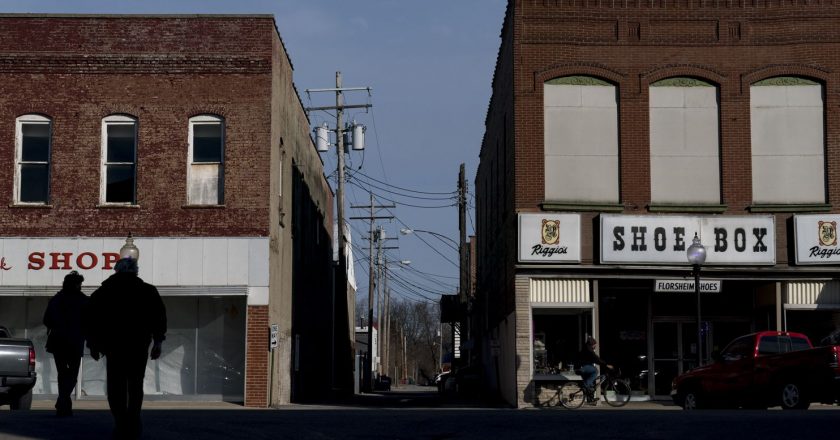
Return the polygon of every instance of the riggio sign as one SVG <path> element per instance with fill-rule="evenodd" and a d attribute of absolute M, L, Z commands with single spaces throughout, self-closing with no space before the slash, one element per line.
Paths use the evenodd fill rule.
<path fill-rule="evenodd" d="M 601 218 L 601 237 L 600 262 L 607 264 L 687 264 L 686 250 L 697 232 L 707 252 L 706 264 L 719 265 L 774 265 L 776 252 L 775 239 L 775 219 L 771 216 L 726 216 L 704 217 L 676 216 L 633 216 L 603 214 Z"/>

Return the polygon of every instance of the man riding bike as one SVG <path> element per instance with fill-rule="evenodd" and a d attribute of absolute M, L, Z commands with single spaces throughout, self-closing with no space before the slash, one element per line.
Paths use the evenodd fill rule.
<path fill-rule="evenodd" d="M 612 370 L 613 366 L 602 360 L 595 350 L 597 346 L 597 342 L 593 336 L 587 336 L 584 348 L 580 353 L 581 370 L 581 376 L 583 380 L 587 398 L 587 402 L 591 404 L 595 404 L 594 395 L 594 383 L 599 371 L 596 368 L 596 364 L 602 367 Z"/>

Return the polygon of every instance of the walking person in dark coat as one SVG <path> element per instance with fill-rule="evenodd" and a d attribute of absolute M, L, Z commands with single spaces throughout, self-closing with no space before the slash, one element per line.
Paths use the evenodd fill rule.
<path fill-rule="evenodd" d="M 97 361 L 102 354 L 106 359 L 107 384 L 106 389 L 108 401 L 115 423 L 114 438 L 131 439 L 140 437 L 142 426 L 140 415 L 143 397 L 143 385 L 147 360 L 160 358 L 162 345 L 167 328 L 165 307 L 156 288 L 139 278 L 137 260 L 130 258 L 122 258 L 115 265 L 116 273 L 111 276 L 92 294 L 88 311 L 89 334 L 88 343 L 92 357 Z"/>
<path fill-rule="evenodd" d="M 48 332 L 46 351 L 53 354 L 55 364 L 58 375 L 58 398 L 55 405 L 58 416 L 72 416 L 72 404 L 71 395 L 76 385 L 81 359 L 83 355 L 85 339 L 82 320 L 84 311 L 89 299 L 80 289 L 85 278 L 76 271 L 71 271 L 64 279 L 62 289 L 50 299 L 43 320 Z"/>

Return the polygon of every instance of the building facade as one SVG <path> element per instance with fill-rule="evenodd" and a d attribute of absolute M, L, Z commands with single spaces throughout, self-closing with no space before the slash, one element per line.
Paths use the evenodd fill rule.
<path fill-rule="evenodd" d="M 630 376 L 635 398 L 668 398 L 672 377 L 697 365 L 738 335 L 765 329 L 802 331 L 817 342 L 840 326 L 840 285 L 836 231 L 840 216 L 839 114 L 835 111 L 840 83 L 840 31 L 833 25 L 840 16 L 840 6 L 827 2 L 796 4 L 774 1 L 601 0 L 596 2 L 511 0 L 505 18 L 476 180 L 477 238 L 477 286 L 472 318 L 486 380 L 513 406 L 538 404 L 542 385 L 575 362 L 586 335 L 598 338 L 601 356 Z M 686 251 L 696 235 L 708 253 L 701 271 L 700 311 Z"/>
<path fill-rule="evenodd" d="M 0 154 L 4 158 L 0 173 L 0 262 L 0 321 L 18 336 L 32 338 L 37 350 L 39 379 L 34 392 L 39 395 L 57 394 L 51 356 L 43 352 L 46 333 L 41 321 L 47 302 L 69 270 L 77 270 L 85 276 L 84 290 L 89 293 L 110 275 L 120 247 L 130 232 L 140 250 L 140 277 L 158 286 L 167 308 L 169 329 L 161 358 L 148 364 L 145 390 L 147 397 L 239 401 L 248 406 L 262 407 L 323 396 L 334 386 L 352 387 L 351 318 L 333 345 L 346 352 L 344 379 L 329 380 L 331 333 L 307 324 L 313 310 L 329 315 L 322 304 L 334 304 L 339 317 L 348 315 L 345 295 L 334 295 L 332 259 L 332 194 L 309 134 L 309 123 L 292 81 L 292 65 L 271 16 L 101 16 L 24 14 L 0 16 L 4 36 L 0 42 Z M 84 356 L 77 398 L 95 398 L 104 394 L 104 364 Z"/>

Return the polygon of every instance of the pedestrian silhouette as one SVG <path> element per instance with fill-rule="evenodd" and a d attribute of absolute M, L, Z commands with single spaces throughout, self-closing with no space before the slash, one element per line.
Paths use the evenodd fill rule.
<path fill-rule="evenodd" d="M 57 416 L 72 416 L 72 404 L 71 395 L 76 385 L 82 356 L 84 351 L 83 313 L 89 299 L 80 289 L 85 278 L 76 271 L 72 271 L 65 276 L 61 290 L 50 299 L 43 320 L 48 332 L 46 351 L 52 353 L 58 375 L 58 398 L 55 405 Z"/>
<path fill-rule="evenodd" d="M 136 439 L 142 432 L 141 411 L 143 396 L 143 386 L 147 359 L 158 359 L 161 354 L 161 345 L 166 333 L 166 314 L 164 305 L 156 288 L 139 278 L 137 260 L 132 258 L 122 258 L 115 264 L 115 272 L 91 296 L 86 319 L 89 325 L 88 344 L 93 359 L 98 360 L 103 354 L 106 361 L 107 382 L 106 391 L 109 405 L 115 423 L 114 439 Z M 150 354 L 149 348 L 153 341 Z"/>

